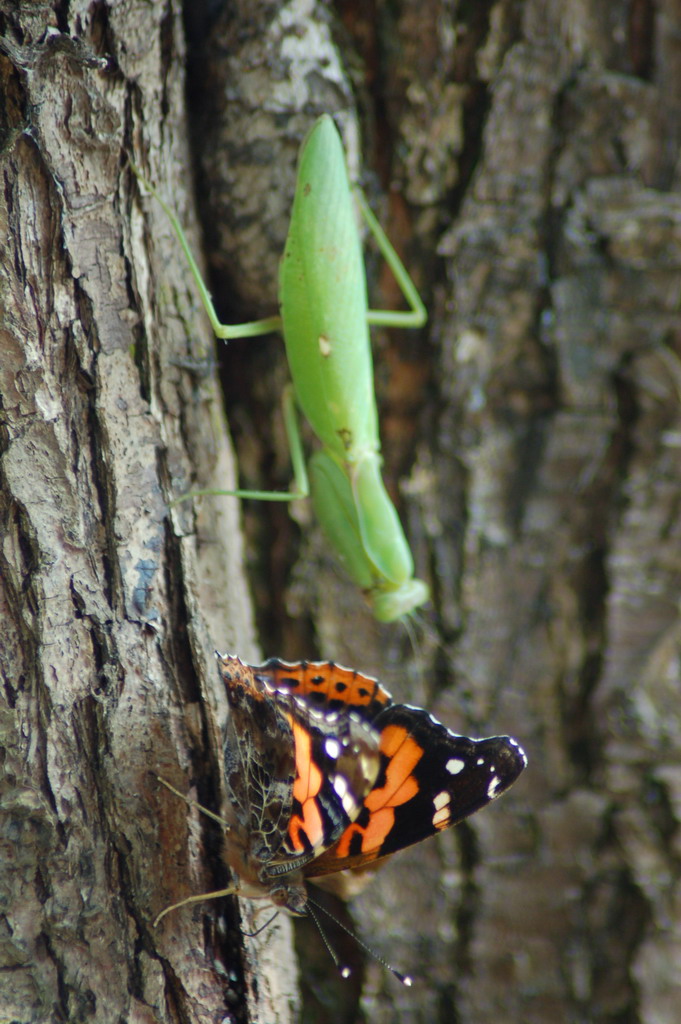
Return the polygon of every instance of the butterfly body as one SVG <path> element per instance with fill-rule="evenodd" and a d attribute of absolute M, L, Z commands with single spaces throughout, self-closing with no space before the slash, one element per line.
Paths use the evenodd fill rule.
<path fill-rule="evenodd" d="M 348 869 L 358 870 L 462 820 L 507 790 L 526 766 L 526 756 L 515 740 L 505 736 L 477 740 L 454 734 L 423 709 L 397 704 L 377 680 L 330 662 L 287 663 L 274 658 L 260 666 L 249 666 L 235 656 L 218 656 L 219 669 L 226 688 L 231 713 L 225 734 L 224 759 L 229 812 L 226 858 L 239 879 L 239 894 L 253 898 L 266 898 L 293 914 L 306 914 L 306 881 Z"/>

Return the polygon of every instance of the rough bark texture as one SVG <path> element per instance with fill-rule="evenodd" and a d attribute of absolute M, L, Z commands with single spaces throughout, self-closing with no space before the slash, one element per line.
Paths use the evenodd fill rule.
<path fill-rule="evenodd" d="M 195 174 L 213 283 L 225 320 L 272 314 L 299 141 L 317 112 L 339 114 L 351 162 L 432 311 L 426 332 L 376 334 L 375 357 L 387 475 L 433 600 L 416 627 L 416 658 L 403 627 L 375 625 L 304 510 L 252 504 L 243 513 L 264 655 L 334 658 L 378 675 L 398 698 L 423 705 L 461 732 L 512 732 L 526 745 L 531 766 L 513 791 L 464 827 L 395 858 L 351 906 L 360 934 L 417 983 L 406 990 L 371 960 L 347 984 L 301 929 L 305 1020 L 676 1024 L 681 1004 L 678 825 L 681 814 L 680 630 L 681 340 L 679 329 L 681 14 L 672 0 L 549 0 L 350 2 L 239 0 L 207 13 L 188 4 L 185 37 L 179 4 L 0 5 L 3 205 L 0 515 L 0 750 L 4 756 L 0 784 L 0 1021 L 194 1021 L 299 1019 L 288 923 L 280 919 L 255 940 L 242 940 L 236 911 L 220 903 L 179 911 L 154 932 L 149 922 L 166 903 L 222 884 L 217 831 L 156 784 L 157 771 L 213 808 L 221 801 L 216 737 L 225 712 L 210 648 L 258 657 L 241 564 L 240 507 L 228 499 L 167 506 L 194 484 L 228 486 L 234 475 L 210 355 L 213 350 L 189 277 L 158 206 L 142 197 L 124 162 L 130 153 L 194 231 L 191 185 Z M 218 353 L 243 486 L 286 486 L 290 472 L 277 405 L 287 370 L 277 339 L 233 344 Z M 371 258 L 374 305 L 397 304 L 393 282 Z"/>
<path fill-rule="evenodd" d="M 2 401 L 0 652 L 2 700 L 0 1019 L 10 1021 L 223 1021 L 230 1018 L 292 1021 L 296 995 L 292 969 L 266 967 L 253 944 L 244 957 L 235 911 L 228 932 L 191 910 L 168 917 L 157 931 L 150 924 L 165 904 L 226 882 L 215 870 L 220 838 L 155 780 L 157 772 L 215 808 L 221 806 L 215 721 L 225 714 L 211 648 L 235 649 L 257 658 L 250 604 L 243 576 L 238 504 L 209 501 L 196 519 L 190 505 L 167 506 L 196 479 L 222 483 L 233 478 L 232 459 L 211 364 L 212 340 L 197 309 L 186 271 L 160 211 L 141 199 L 125 158 L 131 153 L 187 216 L 188 155 L 184 92 L 184 34 L 179 5 L 125 5 L 68 5 L 56 12 L 30 4 L 3 10 L 2 78 L 4 99 L 1 391 Z M 291 944 L 283 921 L 269 937 L 282 963 Z"/>

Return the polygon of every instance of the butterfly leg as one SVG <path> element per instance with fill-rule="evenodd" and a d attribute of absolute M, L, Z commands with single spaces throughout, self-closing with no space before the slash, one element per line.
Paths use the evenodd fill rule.
<path fill-rule="evenodd" d="M 233 885 L 228 888 L 207 893 L 198 894 L 187 898 L 177 903 L 168 906 L 156 917 L 153 923 L 153 927 L 157 927 L 162 918 L 172 911 L 189 904 L 235 894 L 238 890 L 238 885 Z M 175 795 L 185 802 L 189 806 L 193 806 L 220 824 L 228 832 L 229 826 L 224 820 L 202 805 L 183 794 L 159 775 L 155 777 Z"/>
<path fill-rule="evenodd" d="M 233 885 L 228 888 L 207 893 L 196 894 L 167 907 L 157 916 L 153 922 L 153 928 L 157 927 L 162 918 L 172 911 L 187 905 L 231 895 L 235 895 L 238 891 L 238 886 Z"/>

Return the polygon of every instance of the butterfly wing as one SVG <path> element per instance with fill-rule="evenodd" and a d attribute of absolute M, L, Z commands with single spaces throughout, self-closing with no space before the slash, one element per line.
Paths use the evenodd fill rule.
<path fill-rule="evenodd" d="M 313 860 L 334 844 L 360 813 L 374 785 L 381 763 L 379 734 L 372 724 L 377 715 L 392 702 L 391 696 L 375 678 L 331 662 L 286 662 L 280 659 L 271 659 L 262 665 L 252 668 L 256 684 L 275 691 L 279 707 L 287 707 L 287 719 L 294 737 L 296 769 L 291 815 L 282 852 L 289 859 L 305 855 L 306 862 Z"/>
<path fill-rule="evenodd" d="M 313 877 L 362 866 L 425 839 L 473 814 L 509 788 L 527 765 L 525 754 L 515 740 L 505 736 L 482 739 L 473 739 L 453 733 L 424 710 L 404 705 L 391 704 L 378 714 L 373 724 L 380 734 L 381 767 L 376 781 L 355 820 L 348 825 L 336 843 L 306 867 L 305 875 Z"/>
<path fill-rule="evenodd" d="M 351 711 L 364 721 L 371 722 L 382 709 L 392 703 L 392 696 L 375 678 L 331 662 L 306 662 L 290 663 L 277 659 L 272 659 L 254 669 L 256 676 L 275 688 L 298 696 L 311 707 L 340 712 Z"/>
<path fill-rule="evenodd" d="M 231 710 L 225 740 L 225 772 L 228 796 L 233 807 L 242 847 L 247 847 L 249 862 L 257 864 L 267 878 L 297 870 L 333 844 L 359 813 L 374 784 L 380 767 L 379 734 L 366 720 L 345 708 L 343 715 L 332 707 L 329 700 L 311 701 L 306 697 L 307 678 L 319 675 L 304 664 L 286 666 L 288 688 L 282 688 L 279 669 L 286 663 L 275 662 L 276 672 L 265 666 L 250 667 L 237 658 L 225 654 L 218 662 Z M 299 694 L 291 685 L 295 672 L 302 681 Z"/>
<path fill-rule="evenodd" d="M 280 854 L 275 861 L 304 857 L 307 862 L 335 843 L 361 811 L 376 782 L 380 766 L 379 735 L 370 725 L 354 715 L 314 709 L 287 694 L 277 698 L 286 705 L 285 714 L 290 724 L 294 742 L 295 776 L 293 783 L 291 812 Z"/>
<path fill-rule="evenodd" d="M 526 756 L 515 740 L 505 736 L 477 740 L 453 733 L 424 710 L 396 703 L 376 679 L 330 662 L 287 663 L 275 658 L 260 666 L 246 666 L 237 657 L 219 659 L 237 732 L 236 745 L 249 750 L 250 764 L 232 784 L 232 797 L 239 788 L 252 813 L 248 831 L 259 837 L 260 850 L 251 852 L 269 878 L 302 869 L 306 877 L 319 877 L 351 868 L 360 868 L 448 828 L 480 809 L 509 788 L 526 766 Z M 266 779 L 270 788 L 266 795 L 259 780 Z M 273 799 L 272 782 L 277 782 L 277 799 Z"/>

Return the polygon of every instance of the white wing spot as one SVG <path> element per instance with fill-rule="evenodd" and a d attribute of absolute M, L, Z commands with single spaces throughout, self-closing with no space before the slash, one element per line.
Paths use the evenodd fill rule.
<path fill-rule="evenodd" d="M 448 772 L 453 775 L 456 775 L 465 769 L 465 762 L 458 758 L 450 758 L 447 762 L 445 767 Z"/>
<path fill-rule="evenodd" d="M 348 786 L 347 779 L 339 774 L 333 777 L 333 787 L 336 793 L 340 798 L 342 802 L 348 793 Z"/>
<path fill-rule="evenodd" d="M 337 795 L 340 799 L 343 809 L 349 818 L 356 814 L 358 806 L 356 798 L 354 794 L 350 789 L 347 779 L 342 775 L 338 774 L 333 777 L 332 782 L 333 787 Z"/>
<path fill-rule="evenodd" d="M 325 740 L 325 751 L 329 757 L 335 760 L 341 755 L 341 745 L 337 738 L 330 737 Z"/>
<path fill-rule="evenodd" d="M 330 340 L 327 336 L 321 334 L 318 339 L 319 349 L 322 356 L 326 358 L 331 355 L 332 348 Z"/>
<path fill-rule="evenodd" d="M 451 819 L 449 807 L 444 807 L 436 811 L 437 812 L 433 815 L 432 822 L 433 826 L 438 829 L 442 829 L 448 825 Z"/>
<path fill-rule="evenodd" d="M 484 758 L 480 757 L 481 758 L 478 758 L 476 762 L 477 766 L 482 766 L 485 762 L 484 763 Z"/>
<path fill-rule="evenodd" d="M 451 820 L 450 807 L 450 795 L 445 789 L 434 797 L 433 802 L 435 808 L 435 812 L 432 819 L 432 823 L 435 828 L 441 829 L 447 826 Z"/>
<path fill-rule="evenodd" d="M 488 785 L 487 793 L 488 799 L 493 800 L 497 794 L 497 791 L 500 785 L 501 779 L 495 774 Z"/>
<path fill-rule="evenodd" d="M 348 792 L 342 801 L 343 808 L 347 815 L 352 818 L 358 814 L 358 803 L 353 794 Z"/>
<path fill-rule="evenodd" d="M 528 762 L 527 756 L 524 750 L 518 742 L 518 741 L 512 738 L 509 738 L 510 743 L 517 749 L 518 753 L 522 759 L 525 767 L 527 766 Z"/>

